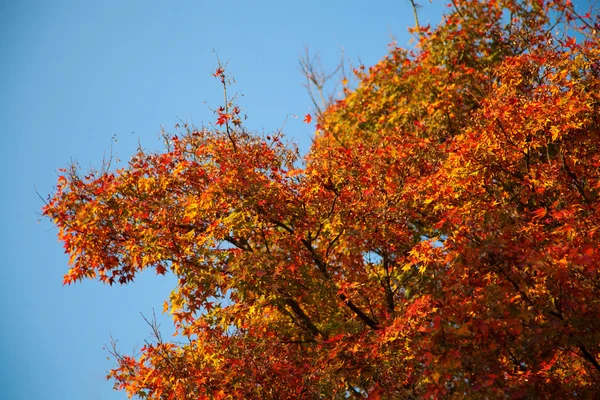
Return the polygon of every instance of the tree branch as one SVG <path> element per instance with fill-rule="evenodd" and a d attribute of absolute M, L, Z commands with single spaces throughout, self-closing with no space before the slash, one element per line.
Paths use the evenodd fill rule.
<path fill-rule="evenodd" d="M 418 16 L 418 11 L 417 13 L 418 6 L 414 0 L 410 0 L 413 11 L 413 13 L 415 21 L 415 26 L 418 34 L 420 38 L 422 37 L 422 33 L 420 27 Z"/>
<path fill-rule="evenodd" d="M 578 344 L 579 349 L 583 352 L 583 357 L 591 363 L 596 369 L 596 370 L 600 371 L 600 365 L 596 359 L 587 349 L 583 344 Z"/>
<path fill-rule="evenodd" d="M 326 338 L 323 332 L 317 328 L 308 316 L 296 301 L 290 298 L 283 298 L 283 303 L 289 306 L 294 313 L 299 319 L 304 327 L 310 332 L 312 336 Z"/>

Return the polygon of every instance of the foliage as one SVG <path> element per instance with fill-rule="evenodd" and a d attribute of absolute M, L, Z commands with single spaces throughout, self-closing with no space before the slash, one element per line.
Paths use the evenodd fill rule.
<path fill-rule="evenodd" d="M 374 68 L 357 68 L 358 86 L 319 115 L 315 141 L 303 164 L 296 150 L 286 144 L 281 133 L 263 137 L 245 131 L 232 101 L 217 110 L 217 125 L 168 136 L 165 152 L 153 154 L 139 150 L 126 168 L 83 175 L 75 168 L 62 172 L 57 188 L 43 212 L 55 221 L 71 262 L 65 284 L 92 277 L 106 283 L 128 283 L 143 269 L 174 273 L 180 281 L 166 304 L 185 343 L 169 343 L 160 339 L 145 346 L 138 357 L 117 355 L 118 364 L 109 376 L 129 394 L 152 399 L 243 398 L 546 398 L 590 398 L 600 391 L 600 50 L 593 15 L 579 16 L 568 2 L 536 0 L 455 0 L 440 27 L 418 27 L 418 45 L 412 51 L 394 47 Z M 226 73 L 220 67 L 214 75 L 227 87 Z"/>

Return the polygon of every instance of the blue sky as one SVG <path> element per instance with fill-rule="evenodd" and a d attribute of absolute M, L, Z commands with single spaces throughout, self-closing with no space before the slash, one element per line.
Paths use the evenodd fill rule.
<path fill-rule="evenodd" d="M 104 347 L 113 335 L 123 353 L 130 353 L 150 336 L 150 330 L 139 313 L 150 316 L 154 307 L 167 337 L 172 330 L 169 320 L 160 314 L 162 303 L 176 283 L 172 277 L 158 277 L 150 270 L 131 285 L 109 287 L 90 281 L 63 288 L 62 276 L 67 270 L 67 260 L 51 223 L 39 216 L 42 204 L 35 191 L 46 197 L 56 181 L 56 170 L 76 160 L 85 168 L 100 165 L 114 135 L 116 156 L 126 161 L 140 142 L 145 149 L 160 149 L 159 136 L 161 125 L 168 131 L 181 120 L 193 121 L 197 125 L 214 121 L 208 106 L 218 107 L 223 96 L 218 81 L 210 76 L 217 66 L 216 51 L 238 83 L 232 90 L 244 95 L 239 101 L 247 116 L 248 129 L 269 132 L 284 126 L 285 133 L 307 151 L 313 127 L 302 122 L 302 116 L 311 111 L 311 103 L 304 88 L 298 62 L 306 47 L 321 54 L 324 66 L 336 66 L 343 48 L 346 58 L 371 65 L 384 56 L 393 36 L 401 46 L 411 46 L 406 28 L 413 24 L 409 0 L 339 1 L 279 1 L 127 0 L 83 1 L 79 0 L 19 1 L 0 0 L 0 117 L 2 132 L 2 240 L 3 260 L 0 301 L 0 397 L 9 400 L 100 400 L 126 399 L 103 377 L 112 364 Z M 443 2 L 424 3 L 420 13 L 421 24 L 439 22 Z"/>

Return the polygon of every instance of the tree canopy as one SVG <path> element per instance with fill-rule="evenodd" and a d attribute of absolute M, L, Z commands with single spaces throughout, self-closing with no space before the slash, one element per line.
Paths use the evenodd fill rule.
<path fill-rule="evenodd" d="M 339 398 L 589 398 L 600 393 L 600 53 L 596 10 L 581 16 L 568 1 L 526 0 L 453 0 L 439 27 L 416 26 L 414 49 L 393 48 L 375 67 L 354 69 L 358 84 L 316 116 L 317 130 L 310 152 L 302 158 L 280 132 L 263 136 L 245 130 L 238 106 L 230 99 L 216 111 L 216 124 L 206 127 L 183 126 L 177 134 L 167 134 L 164 152 L 137 151 L 124 169 L 82 172 L 76 167 L 61 171 L 56 190 L 43 210 L 53 220 L 71 261 L 65 284 L 93 277 L 107 284 L 128 284 L 145 268 L 176 275 L 179 283 L 165 304 L 178 330 L 178 342 L 158 340 L 143 347 L 137 357 L 115 353 L 117 364 L 109 375 L 117 388 L 147 399 L 258 398 L 288 399 Z M 220 66 L 214 75 L 227 89 L 227 74 Z"/>

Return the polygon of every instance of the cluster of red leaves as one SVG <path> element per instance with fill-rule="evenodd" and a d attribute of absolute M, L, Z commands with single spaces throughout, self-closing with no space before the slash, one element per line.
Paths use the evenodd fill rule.
<path fill-rule="evenodd" d="M 590 15 L 579 17 L 567 2 L 481 0 L 455 1 L 444 23 L 434 30 L 421 28 L 417 50 L 392 49 L 387 57 L 369 70 L 357 69 L 359 85 L 319 117 L 319 132 L 302 169 L 296 152 L 283 143 L 281 136 L 262 138 L 248 133 L 238 123 L 224 131 L 191 129 L 180 137 L 172 136 L 164 154 L 137 153 L 125 169 L 80 177 L 76 169 L 64 172 L 44 213 L 55 220 L 71 264 L 64 283 L 95 277 L 106 283 L 129 283 L 141 269 L 154 268 L 160 275 L 169 270 L 180 280 L 164 309 L 170 311 L 185 344 L 158 342 L 143 348 L 140 357 L 117 356 L 118 365 L 110 374 L 118 388 L 145 399 L 239 398 L 478 398 L 591 397 L 600 392 L 600 80 L 600 50 Z M 574 24 L 586 38 L 578 42 L 566 34 Z M 218 115 L 226 126 L 229 113 L 220 108 Z M 214 74 L 225 84 L 223 69 Z M 567 32 L 555 34 L 556 25 Z"/>

